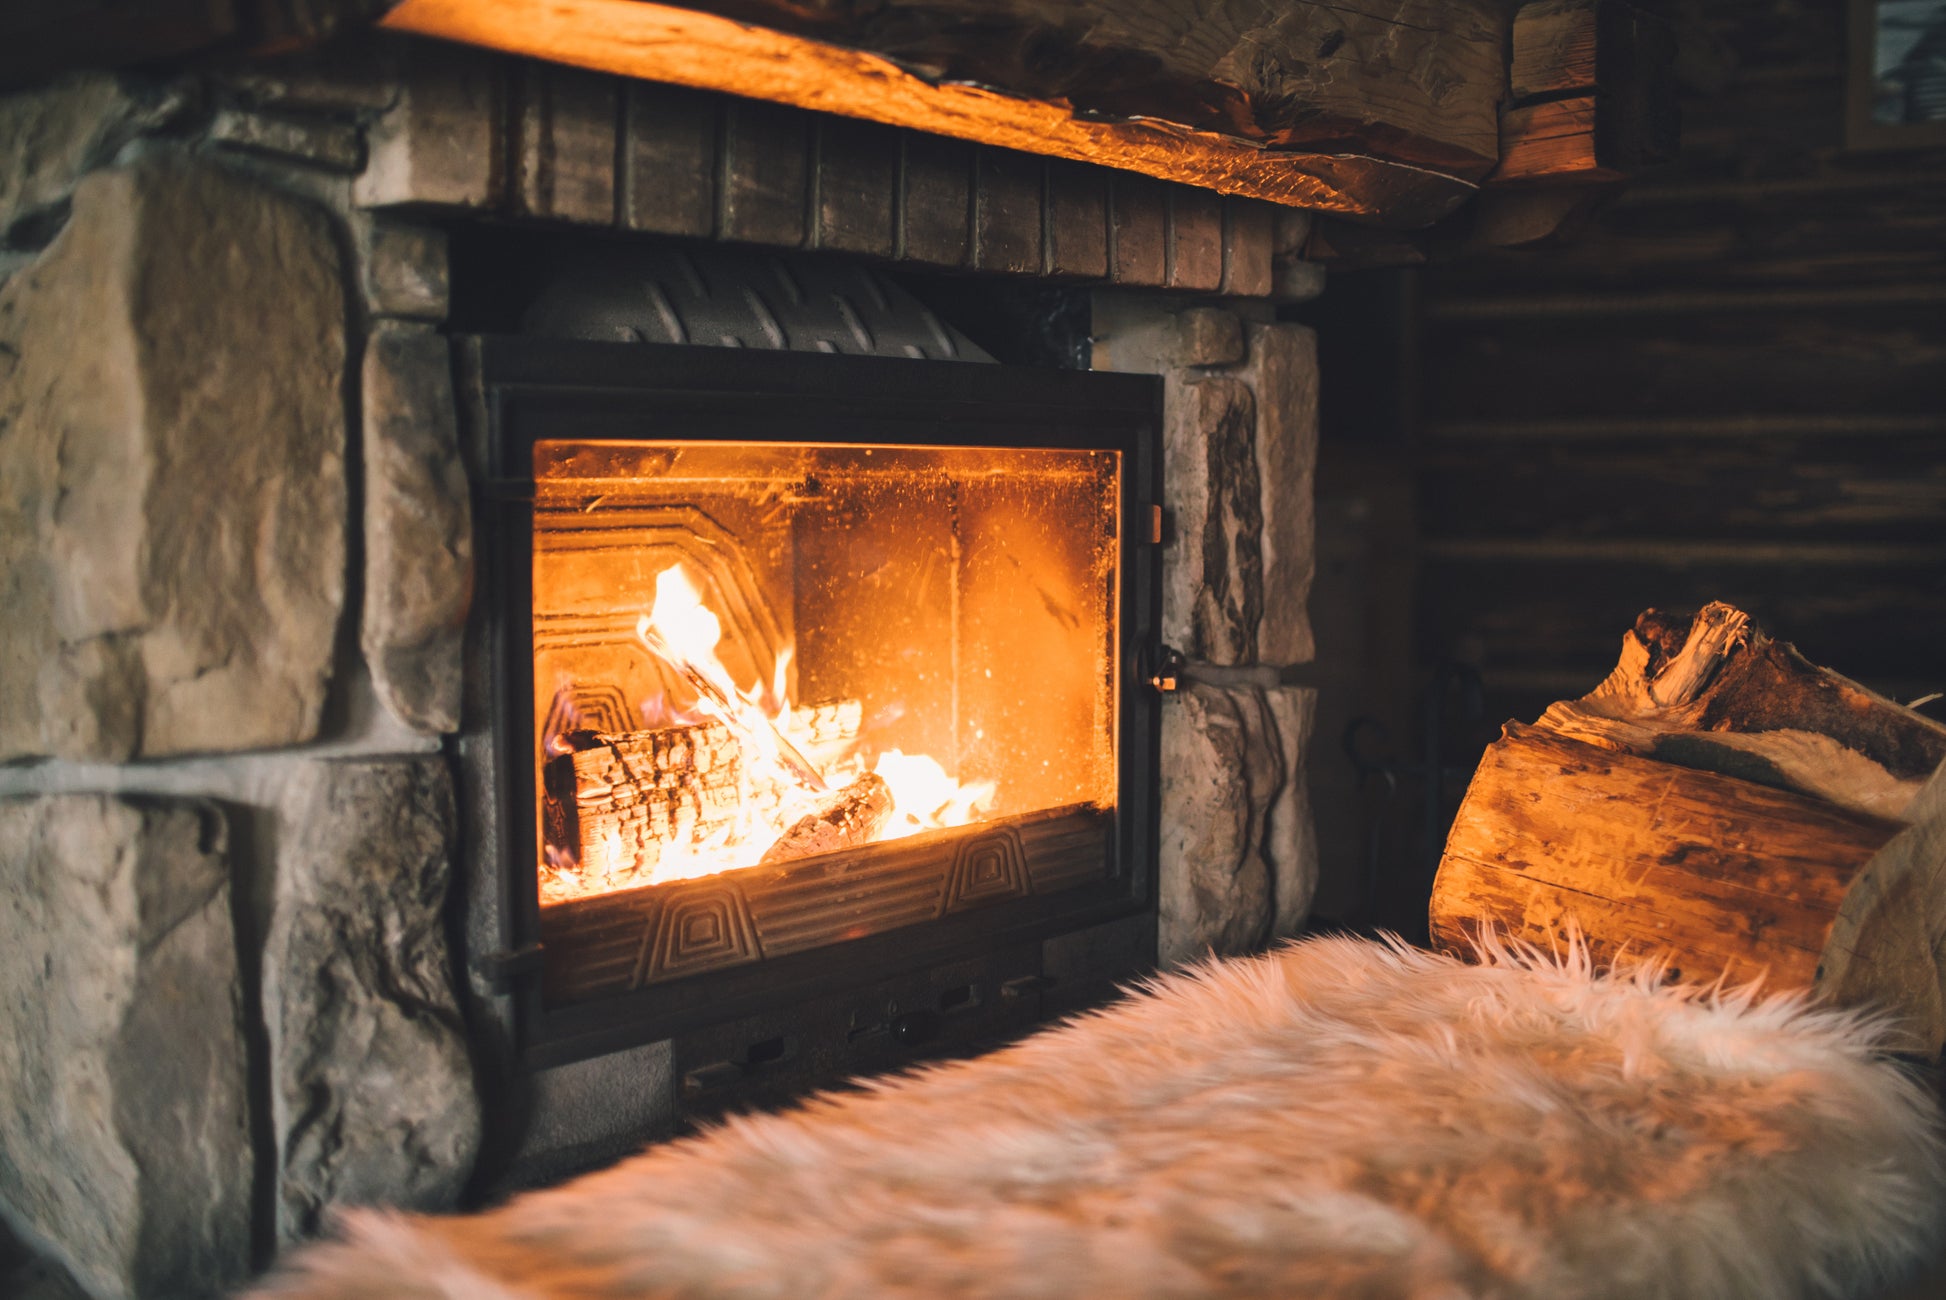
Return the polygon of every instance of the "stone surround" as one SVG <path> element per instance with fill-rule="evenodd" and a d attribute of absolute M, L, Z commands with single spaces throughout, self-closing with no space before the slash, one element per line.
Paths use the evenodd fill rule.
<path fill-rule="evenodd" d="M 1316 452 L 1316 347 L 1309 328 L 1273 321 L 1267 303 L 1242 301 L 1188 307 L 1146 295 L 1102 292 L 1092 305 L 1094 367 L 1163 375 L 1165 493 L 1174 535 L 1164 568 L 1162 639 L 1188 657 L 1181 691 L 1165 708 L 1163 724 L 1160 956 L 1166 966 L 1215 952 L 1240 952 L 1302 928 L 1316 885 L 1316 847 L 1304 773 L 1316 702 L 1314 688 L 1284 683 L 1285 670 L 1311 661 L 1314 650 L 1306 606 L 1313 573 L 1312 479 Z"/>
<path fill-rule="evenodd" d="M 160 80 L 90 75 L 0 100 L 0 1097 L 0 1210 L 16 1233 L 98 1295 L 209 1294 L 246 1278 L 349 1202 L 449 1207 L 466 1194 L 483 1128 L 481 1025 L 470 1026 L 450 891 L 466 838 L 454 807 L 454 756 L 482 724 L 461 708 L 474 541 L 448 343 L 447 225 L 476 217 L 845 252 L 906 265 L 1094 284 L 1094 364 L 1163 375 L 1173 545 L 1167 556 L 1166 639 L 1192 661 L 1164 716 L 1162 955 L 1167 962 L 1251 948 L 1302 925 L 1316 874 L 1302 760 L 1315 700 L 1284 671 L 1307 660 L 1315 365 L 1310 333 L 1273 320 L 1274 287 L 1316 284 L 1285 252 L 1302 240 L 1304 216 L 1120 174 L 407 40 L 385 39 L 296 62 L 193 68 Z M 525 1135 L 527 1155 L 615 1149 L 657 1128 L 656 1114 L 586 1107 L 615 1077 L 668 1068 L 653 1045 L 532 1079 L 535 1098 L 566 1097 Z"/>

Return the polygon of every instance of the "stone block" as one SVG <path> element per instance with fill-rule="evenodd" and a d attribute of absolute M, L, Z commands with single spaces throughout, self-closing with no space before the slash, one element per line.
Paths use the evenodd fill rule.
<path fill-rule="evenodd" d="M 1167 188 L 1169 207 L 1169 236 L 1166 281 L 1167 287 L 1208 292 L 1217 290 L 1222 283 L 1224 262 L 1223 239 L 1224 229 L 1223 198 L 1213 192 L 1171 183 Z"/>
<path fill-rule="evenodd" d="M 519 121 L 514 136 L 517 146 L 514 170 L 516 208 L 524 215 L 583 224 L 608 225 L 616 222 L 617 143 L 622 83 L 616 78 L 578 68 L 536 61 L 517 64 Z"/>
<path fill-rule="evenodd" d="M 1263 590 L 1261 622 L 1256 637 L 1257 661 L 1280 666 L 1310 662 L 1316 651 L 1307 607 L 1315 572 L 1314 480 L 1317 449 L 1318 376 L 1315 333 L 1307 327 L 1285 323 L 1254 323 L 1248 328 L 1249 361 L 1239 372 L 1250 384 L 1256 396 L 1257 422 L 1255 452 L 1262 499 L 1261 556 Z"/>
<path fill-rule="evenodd" d="M 1162 637 L 1194 660 L 1225 667 L 1306 663 L 1315 653 L 1306 605 L 1315 568 L 1313 502 L 1317 433 L 1316 335 L 1304 326 L 1258 321 L 1239 323 L 1237 314 L 1213 307 L 1170 311 L 1163 299 L 1104 292 L 1093 299 L 1093 360 L 1096 368 L 1164 376 L 1165 503 L 1174 516 L 1174 541 L 1164 555 Z M 1243 353 L 1238 364 L 1209 369 L 1234 350 Z M 1229 341 L 1234 326 L 1241 343 Z"/>
<path fill-rule="evenodd" d="M 1176 314 L 1175 321 L 1179 363 L 1188 366 L 1205 367 L 1229 365 L 1242 361 L 1246 357 L 1242 322 L 1234 312 L 1214 307 L 1189 308 Z"/>
<path fill-rule="evenodd" d="M 1271 296 L 1277 302 L 1300 302 L 1313 300 L 1322 294 L 1328 273 L 1322 265 L 1294 258 L 1281 259 L 1273 263 Z"/>
<path fill-rule="evenodd" d="M 1186 654 L 1220 666 L 1246 665 L 1258 662 L 1258 633 L 1264 607 L 1262 541 L 1264 514 L 1263 487 L 1255 445 L 1258 405 L 1249 386 L 1225 375 L 1196 380 L 1183 385 L 1182 419 L 1168 431 L 1165 461 L 1174 476 L 1187 476 L 1175 514 L 1179 554 L 1165 570 L 1164 637 L 1173 625 L 1181 630 Z M 1184 563 L 1191 548 L 1198 552 L 1199 563 Z"/>
<path fill-rule="evenodd" d="M 1116 172 L 1110 179 L 1111 234 L 1110 275 L 1114 283 L 1132 286 L 1161 286 L 1167 281 L 1169 256 L 1169 198 L 1164 182 L 1134 173 Z"/>
<path fill-rule="evenodd" d="M 368 221 L 361 242 L 361 280 L 367 309 L 372 316 L 431 321 L 444 320 L 450 306 L 450 278 L 446 232 L 436 227 L 380 217 Z"/>
<path fill-rule="evenodd" d="M 1307 210 L 1279 206 L 1274 209 L 1271 232 L 1271 245 L 1274 259 L 1296 258 L 1301 256 L 1314 226 L 1314 214 Z"/>
<path fill-rule="evenodd" d="M 1108 275 L 1108 174 L 1105 169 L 1054 159 L 1047 161 L 1046 228 L 1046 264 L 1049 274 L 1101 280 Z"/>
<path fill-rule="evenodd" d="M 0 242 L 39 244 L 37 225 L 52 233 L 52 214 L 69 199 L 82 176 L 111 162 L 121 147 L 183 115 L 192 105 L 182 87 L 148 88 L 103 71 L 69 75 L 47 86 L 0 96 Z"/>
<path fill-rule="evenodd" d="M 247 1072 L 224 822 L 215 807 L 193 802 L 139 803 L 94 794 L 0 801 L 0 1202 L 96 1296 L 200 1296 L 220 1293 L 246 1276 L 250 1265 L 252 1174 Z"/>
<path fill-rule="evenodd" d="M 717 211 L 717 161 L 722 109 L 720 97 L 688 88 L 631 80 L 624 85 L 623 135 L 619 179 L 623 223 L 630 229 L 693 237 L 708 237 L 713 233 Z"/>
<path fill-rule="evenodd" d="M 428 329 L 381 321 L 368 342 L 363 365 L 363 438 L 365 477 L 365 579 L 360 641 L 378 693 L 394 717 L 425 733 L 451 732 L 459 726 L 463 633 L 471 595 L 473 548 L 468 485 L 460 454 L 449 350 L 444 337 Z"/>
<path fill-rule="evenodd" d="M 1262 704 L 1254 692 L 1192 683 L 1165 700 L 1161 740 L 1158 960 L 1166 968 L 1209 955 L 1245 952 L 1263 942 L 1271 922 L 1271 879 L 1257 841 L 1251 775 L 1265 766 L 1261 742 Z"/>
<path fill-rule="evenodd" d="M 978 155 L 975 248 L 976 265 L 982 270 L 1018 274 L 1039 274 L 1043 269 L 1044 189 L 1045 159 L 1013 151 L 982 147 Z"/>
<path fill-rule="evenodd" d="M 496 126 L 501 110 L 501 61 L 479 50 L 417 40 L 404 48 L 398 63 L 400 84 L 390 107 L 373 121 L 368 134 L 369 159 L 353 190 L 354 201 L 364 207 L 415 205 L 467 208 L 488 208 L 500 202 L 503 190 L 500 142 Z"/>
<path fill-rule="evenodd" d="M 951 267 L 970 266 L 974 246 L 971 221 L 974 187 L 975 147 L 970 143 L 909 131 L 903 135 L 904 155 L 902 178 L 905 189 L 899 211 L 904 223 L 902 249 L 906 260 Z"/>
<path fill-rule="evenodd" d="M 306 742 L 316 736 L 343 602 L 346 510 L 343 382 L 345 310 L 336 235 L 325 213 L 204 160 L 162 150 L 79 183 L 68 223 L 36 260 L 0 287 L 0 759 L 45 754 L 100 761 Z"/>
<path fill-rule="evenodd" d="M 883 125 L 833 116 L 815 118 L 817 172 L 815 242 L 818 247 L 891 259 L 898 249 L 896 236 L 899 132 Z"/>
<path fill-rule="evenodd" d="M 216 73 L 216 80 L 232 97 L 254 106 L 301 112 L 324 112 L 348 115 L 380 113 L 395 104 L 399 84 L 392 74 L 395 61 L 388 56 L 415 42 L 416 38 L 373 30 L 272 56 L 259 52 L 237 60 Z"/>
<path fill-rule="evenodd" d="M 263 155 L 339 173 L 354 174 L 362 169 L 365 159 L 364 138 L 355 124 L 320 115 L 288 115 L 226 107 L 214 114 L 208 129 L 210 140 L 220 147 Z"/>
<path fill-rule="evenodd" d="M 1316 830 L 1310 801 L 1307 757 L 1316 719 L 1317 689 L 1306 687 L 1280 686 L 1265 690 L 1265 700 L 1285 769 L 1285 779 L 1271 799 L 1264 831 L 1264 855 L 1270 867 L 1274 937 L 1291 937 L 1301 932 L 1308 919 L 1318 883 L 1319 865 Z"/>
<path fill-rule="evenodd" d="M 773 246 L 796 247 L 804 243 L 807 232 L 807 197 L 811 175 L 811 115 L 793 107 L 738 98 L 724 108 L 722 182 L 718 197 L 721 207 L 716 233 L 723 238 Z"/>
<path fill-rule="evenodd" d="M 480 1109 L 459 1012 L 444 920 L 455 819 L 451 779 L 442 757 L 418 760 L 318 762 L 314 779 L 291 784 L 278 811 L 277 859 L 263 963 L 263 999 L 272 1077 L 272 1121 L 278 1156 L 277 1232 L 285 1242 L 315 1234 L 332 1206 L 373 1203 L 432 1211 L 454 1205 L 469 1175 L 480 1136 Z"/>
<path fill-rule="evenodd" d="M 1174 539 L 1164 554 L 1162 637 L 1192 659 L 1224 666 L 1255 663 L 1257 628 L 1262 615 L 1261 478 L 1255 455 L 1255 399 L 1251 389 L 1232 374 L 1203 371 L 1186 364 L 1185 335 L 1196 335 L 1162 299 L 1114 293 L 1095 296 L 1092 315 L 1093 363 L 1099 369 L 1164 376 L 1164 503 L 1174 518 Z"/>
<path fill-rule="evenodd" d="M 1224 201 L 1227 218 L 1224 235 L 1224 268 L 1221 292 L 1232 297 L 1265 297 L 1272 291 L 1275 223 L 1280 209 L 1271 204 L 1232 196 Z"/>

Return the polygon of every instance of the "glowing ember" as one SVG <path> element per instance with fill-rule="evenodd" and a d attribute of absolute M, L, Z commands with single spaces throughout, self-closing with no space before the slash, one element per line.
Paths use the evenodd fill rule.
<path fill-rule="evenodd" d="M 740 686 L 718 656 L 722 625 L 682 565 L 658 573 L 652 609 L 637 622 L 637 637 L 684 688 L 642 706 L 645 730 L 615 737 L 584 730 L 548 735 L 542 748 L 583 802 L 601 807 L 571 835 L 550 827 L 541 873 L 541 901 L 551 903 L 619 889 L 695 878 L 803 854 L 791 845 L 827 846 L 833 834 L 853 837 L 844 844 L 877 842 L 975 822 L 992 806 L 996 788 L 991 781 L 960 783 L 933 757 L 886 749 L 869 763 L 858 742 L 858 703 L 793 708 L 787 692 L 790 651 L 780 653 L 771 682 Z M 627 797 L 609 805 L 618 786 L 627 787 Z M 891 813 L 884 814 L 884 789 L 891 790 Z"/>

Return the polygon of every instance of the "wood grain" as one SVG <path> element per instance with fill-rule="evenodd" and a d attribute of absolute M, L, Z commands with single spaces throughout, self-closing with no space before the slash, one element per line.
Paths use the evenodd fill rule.
<path fill-rule="evenodd" d="M 1598 157 L 1596 142 L 1597 107 L 1594 95 L 1551 101 L 1507 111 L 1500 123 L 1500 162 L 1488 179 L 1496 183 L 1566 179 L 1609 180 L 1620 179 L 1620 174 L 1604 167 Z"/>
<path fill-rule="evenodd" d="M 1861 870 L 1900 829 L 1898 823 L 1837 809 L 1814 799 L 1561 738 L 1536 728 L 1511 723 L 1475 774 L 1448 840 L 1429 914 L 1436 942 L 1458 948 L 1482 922 L 1494 922 L 1543 947 L 1566 943 L 1571 921 L 1604 960 L 1625 949 L 1637 955 L 1667 954 L 1687 980 L 1768 978 L 1781 987 L 1810 987 L 1844 898 Z"/>
<path fill-rule="evenodd" d="M 1370 66 L 1350 94 L 1358 109 L 1351 118 L 1302 98 L 1303 82 L 1280 81 L 1290 95 L 1290 125 L 1225 135 L 1160 116 L 1115 121 L 1077 113 L 1072 105 L 954 81 L 932 81 L 878 54 L 676 7 L 631 0 L 407 0 L 385 16 L 383 26 L 612 73 L 747 96 L 1044 155 L 1107 165 L 1224 193 L 1365 217 L 1404 229 L 1427 225 L 1461 205 L 1498 157 L 1497 124 L 1488 111 L 1498 95 L 1505 18 L 1498 0 L 1439 7 L 1412 0 L 1399 10 L 1445 13 L 1412 41 L 1428 62 L 1438 63 L 1447 44 L 1490 73 L 1490 87 L 1455 73 L 1439 105 L 1409 112 L 1426 94 L 1419 77 L 1399 75 L 1384 33 L 1399 39 L 1404 18 L 1387 18 L 1354 42 L 1355 16 L 1345 18 L 1342 44 Z M 1281 24 L 1322 21 L 1343 11 L 1308 6 L 1271 15 L 1268 28 L 1236 49 L 1258 51 Z M 1405 117 L 1445 122 L 1440 136 L 1420 136 Z M 1317 88 L 1328 99 L 1352 82 L 1344 75 Z M 1268 75 L 1221 63 L 1216 74 L 1249 77 Z"/>

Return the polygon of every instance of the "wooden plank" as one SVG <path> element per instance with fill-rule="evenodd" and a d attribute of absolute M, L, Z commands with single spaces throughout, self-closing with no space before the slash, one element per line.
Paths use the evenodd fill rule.
<path fill-rule="evenodd" d="M 1702 439 L 1746 439 L 1831 438 L 1860 439 L 1946 436 L 1946 414 L 1902 414 L 1795 412 L 1701 417 L 1670 416 L 1641 418 L 1593 416 L 1564 419 L 1511 420 L 1507 419 L 1434 421 L 1424 425 L 1423 432 L 1432 440 L 1502 439 L 1523 441 L 1566 439 L 1636 439 L 1681 442 Z"/>
<path fill-rule="evenodd" d="M 896 251 L 895 209 L 899 135 L 889 127 L 843 118 L 824 116 L 817 118 L 817 226 L 815 244 L 820 247 L 890 259 Z"/>
<path fill-rule="evenodd" d="M 1898 306 L 1946 306 L 1946 285 L 1901 284 L 1799 288 L 1772 286 L 1706 291 L 1651 291 L 1443 298 L 1427 305 L 1423 318 L 1430 323 L 1531 320 L 1576 317 L 1625 317 L 1836 310 Z"/>
<path fill-rule="evenodd" d="M 1527 287 L 1556 293 L 1579 287 L 1585 292 L 1660 288 L 1688 290 L 1789 285 L 1798 288 L 1946 283 L 1946 174 L 1925 179 L 1889 172 L 1882 183 L 1802 189 L 1697 185 L 1692 199 L 1673 186 L 1646 203 L 1635 184 L 1569 243 L 1541 259 L 1524 256 L 1477 256 L 1428 269 L 1426 290 L 1435 300 L 1501 294 Z"/>
<path fill-rule="evenodd" d="M 1654 319 L 1585 317 L 1568 328 L 1558 320 L 1451 321 L 1429 331 L 1424 349 L 1426 408 L 1442 420 L 1674 417 L 1693 418 L 1813 411 L 1924 415 L 1946 410 L 1946 332 L 1940 331 L 1941 307 L 1922 302 L 1916 305 L 1872 304 L 1789 313 L 1763 308 Z"/>
<path fill-rule="evenodd" d="M 1214 190 L 1322 210 L 1356 214 L 1409 229 L 1427 225 L 1462 204 L 1498 154 L 1497 124 L 1491 115 L 1503 76 L 1504 13 L 1499 0 L 1470 0 L 1460 5 L 1403 0 L 1396 17 L 1311 6 L 1282 12 L 1285 26 L 1327 25 L 1302 59 L 1275 73 L 1293 117 L 1249 141 L 1148 115 L 1132 121 L 1077 114 L 1070 104 L 1019 96 L 956 80 L 930 81 L 879 55 L 676 7 L 633 0 L 407 0 L 385 14 L 383 26 L 618 74 L 750 96 L 1039 154 L 1116 167 Z M 1235 67 L 1218 57 L 1214 80 L 1231 86 L 1277 65 L 1259 58 L 1266 32 L 1252 23 L 1252 41 L 1238 44 Z M 1433 81 L 1394 73 L 1401 41 L 1426 51 L 1431 64 L 1450 63 L 1451 76 Z M 1195 46 L 1227 24 L 1220 17 L 1199 28 Z M 1344 58 L 1317 57 L 1326 36 Z M 1411 129 L 1392 124 L 1402 114 L 1415 119 Z"/>
<path fill-rule="evenodd" d="M 1420 572 L 1417 639 L 1421 662 L 1437 663 L 1465 645 L 1467 657 L 1493 671 L 1580 672 L 1590 687 L 1613 665 L 1617 633 L 1643 609 L 1694 610 L 1718 598 L 1744 609 L 1816 661 L 1842 664 L 1847 675 L 1891 695 L 1897 683 L 1937 684 L 1942 647 L 1946 647 L 1946 563 L 1922 560 L 1894 566 L 1833 565 L 1815 569 L 1780 559 L 1774 548 L 1749 547 L 1747 563 L 1649 563 L 1625 546 L 1551 557 L 1539 553 L 1556 543 L 1538 543 L 1529 557 L 1426 558 Z"/>
<path fill-rule="evenodd" d="M 624 112 L 624 140 L 621 153 L 622 221 L 628 228 L 647 232 L 705 238 L 714 232 L 717 208 L 718 144 L 721 102 L 717 97 L 683 88 L 644 82 L 628 82 Z"/>
<path fill-rule="evenodd" d="M 1598 157 L 1596 134 L 1597 106 L 1594 95 L 1562 100 L 1554 100 L 1508 110 L 1501 119 L 1500 162 L 1488 179 L 1491 183 L 1544 180 L 1618 180 L 1622 174 L 1604 166 Z"/>
<path fill-rule="evenodd" d="M 1377 155 L 1432 168 L 1490 164 L 1494 144 L 1492 113 L 1502 84 L 1511 5 L 1483 0 L 1395 0 L 1355 8 L 1281 5 L 1268 0 L 877 0 L 869 4 L 803 0 L 705 0 L 690 6 L 887 56 L 939 79 L 998 87 L 1013 95 L 1072 104 L 1083 112 L 1160 119 L 1252 139 L 1331 147 L 1360 138 L 1360 128 L 1381 122 L 1386 139 L 1369 144 Z"/>
<path fill-rule="evenodd" d="M 1750 160 L 1759 159 L 1781 176 L 1804 175 L 1826 168 L 1845 170 L 1844 147 L 1844 78 L 1834 74 L 1811 79 L 1745 80 L 1722 98 L 1698 103 L 1683 124 L 1681 154 L 1657 179 L 1659 184 L 1679 184 L 1693 180 L 1721 180 L 1748 175 Z"/>
<path fill-rule="evenodd" d="M 1736 437 L 1676 438 L 1637 435 L 1572 437 L 1562 442 L 1483 435 L 1444 438 L 1431 444 L 1417 471 L 1424 533 L 1430 541 L 1503 537 L 1535 540 L 1686 537 L 1701 540 L 1933 543 L 1946 533 L 1946 418 L 1941 418 L 1931 434 L 1890 438 L 1789 436 L 1787 430 Z"/>
<path fill-rule="evenodd" d="M 806 239 L 808 190 L 810 174 L 810 119 L 802 112 L 759 101 L 744 100 L 726 105 L 718 229 L 723 238 L 787 247 L 800 245 Z"/>

